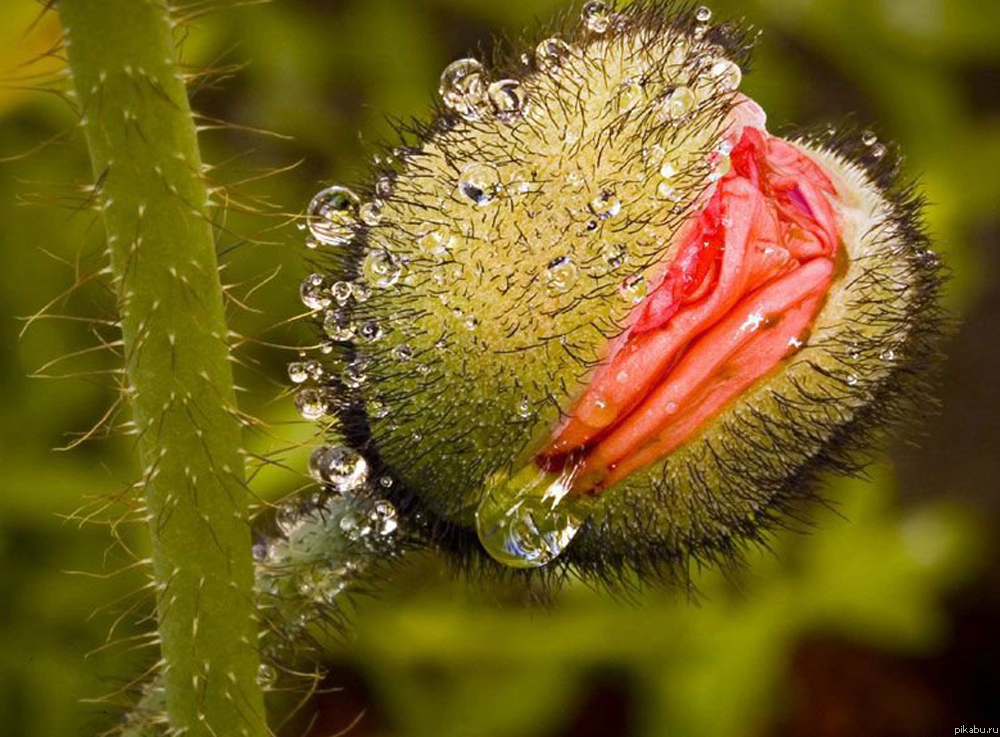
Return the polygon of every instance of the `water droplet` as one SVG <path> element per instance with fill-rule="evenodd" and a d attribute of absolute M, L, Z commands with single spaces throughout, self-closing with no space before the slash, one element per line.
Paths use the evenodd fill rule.
<path fill-rule="evenodd" d="M 733 91 L 739 88 L 742 78 L 742 72 L 739 66 L 730 60 L 722 58 L 715 61 L 710 68 L 709 73 L 720 89 L 724 91 Z"/>
<path fill-rule="evenodd" d="M 638 304 L 644 299 L 648 292 L 648 285 L 642 273 L 638 273 L 630 276 L 623 280 L 620 291 L 623 297 L 632 304 Z"/>
<path fill-rule="evenodd" d="M 603 220 L 611 218 L 619 214 L 623 208 L 620 200 L 612 190 L 604 190 L 591 200 L 589 204 L 591 210 L 599 219 Z"/>
<path fill-rule="evenodd" d="M 375 503 L 370 516 L 370 521 L 373 529 L 376 534 L 383 536 L 390 535 L 397 530 L 398 524 L 397 513 L 395 508 L 390 502 L 382 500 Z"/>
<path fill-rule="evenodd" d="M 477 530 L 480 541 L 487 552 L 500 563 L 518 569 L 536 568 L 548 564 L 562 553 L 572 540 L 585 520 L 578 503 L 563 499 L 568 493 L 578 465 L 572 463 L 561 473 L 548 473 L 530 464 L 512 478 L 495 480 L 483 496 L 476 513 Z"/>
<path fill-rule="evenodd" d="M 606 243 L 601 248 L 601 258 L 605 268 L 602 270 L 602 274 L 609 274 L 613 273 L 622 267 L 626 260 L 627 252 L 624 246 L 614 243 Z"/>
<path fill-rule="evenodd" d="M 360 303 L 366 302 L 371 296 L 371 288 L 366 284 L 362 282 L 354 282 L 351 286 L 353 296 L 356 301 Z"/>
<path fill-rule="evenodd" d="M 526 92 L 520 82 L 514 79 L 504 79 L 492 83 L 488 89 L 488 96 L 499 119 L 506 123 L 511 123 L 523 114 L 527 100 Z"/>
<path fill-rule="evenodd" d="M 884 144 L 880 143 L 877 143 L 871 147 L 870 154 L 872 158 L 877 160 L 883 158 L 886 154 L 888 150 Z"/>
<path fill-rule="evenodd" d="M 361 387 L 367 380 L 367 375 L 363 363 L 356 361 L 347 366 L 344 370 L 341 377 L 345 385 L 355 389 Z"/>
<path fill-rule="evenodd" d="M 874 131 L 868 130 L 863 131 L 861 136 L 863 144 L 869 147 L 875 145 L 878 141 L 877 136 Z"/>
<path fill-rule="evenodd" d="M 381 222 L 382 208 L 382 203 L 376 199 L 362 205 L 359 211 L 360 219 L 367 225 L 371 227 L 377 226 Z"/>
<path fill-rule="evenodd" d="M 368 254 L 363 264 L 363 271 L 367 281 L 373 286 L 379 288 L 389 288 L 396 284 L 400 277 L 402 269 L 399 259 L 387 250 L 375 250 Z"/>
<path fill-rule="evenodd" d="M 722 151 L 716 151 L 709 155 L 708 160 L 710 171 L 707 178 L 711 182 L 716 182 L 731 171 L 731 161 L 730 156 Z"/>
<path fill-rule="evenodd" d="M 309 474 L 318 481 L 331 486 L 340 493 L 346 493 L 356 490 L 367 481 L 369 473 L 369 465 L 365 458 L 356 451 L 346 446 L 322 446 L 313 450 L 309 459 Z"/>
<path fill-rule="evenodd" d="M 568 60 L 573 52 L 572 47 L 563 40 L 557 37 L 551 37 L 542 41 L 537 45 L 535 55 L 536 64 L 541 71 L 551 74 L 558 74 L 564 62 Z"/>
<path fill-rule="evenodd" d="M 640 104 L 643 98 L 643 88 L 638 80 L 633 79 L 623 82 L 617 98 L 619 112 L 626 112 L 630 111 Z"/>
<path fill-rule="evenodd" d="M 260 538 L 253 542 L 251 551 L 254 561 L 258 563 L 264 563 L 269 559 L 271 552 L 271 544 L 269 540 L 265 538 Z"/>
<path fill-rule="evenodd" d="M 520 401 L 517 408 L 517 415 L 523 419 L 528 419 L 534 415 L 532 410 L 530 401 L 528 397 L 523 397 Z"/>
<path fill-rule="evenodd" d="M 319 274 L 312 274 L 304 279 L 300 286 L 300 298 L 303 304 L 308 308 L 312 310 L 317 310 L 325 308 L 331 304 L 332 298 L 328 290 L 326 278 Z"/>
<path fill-rule="evenodd" d="M 332 286 L 331 293 L 338 303 L 342 305 L 346 304 L 350 298 L 352 293 L 352 288 L 350 282 L 338 281 Z"/>
<path fill-rule="evenodd" d="M 258 668 L 257 678 L 256 679 L 258 684 L 263 688 L 267 689 L 274 685 L 277 680 L 278 675 L 276 669 L 271 665 L 267 663 L 261 663 Z"/>
<path fill-rule="evenodd" d="M 368 320 L 362 324 L 358 330 L 358 334 L 367 341 L 374 342 L 382 338 L 383 332 L 381 325 L 376 320 Z"/>
<path fill-rule="evenodd" d="M 474 163 L 467 166 L 463 171 L 458 183 L 458 190 L 463 197 L 478 206 L 484 206 L 494 202 L 500 190 L 500 179 L 498 171 L 491 165 L 478 163 Z"/>
<path fill-rule="evenodd" d="M 300 384 L 306 381 L 310 378 L 306 366 L 305 362 L 293 362 L 288 364 L 287 369 L 289 378 L 293 383 Z"/>
<path fill-rule="evenodd" d="M 465 317 L 463 324 L 466 330 L 473 331 L 477 329 L 479 325 L 479 319 L 473 315 L 470 315 Z"/>
<path fill-rule="evenodd" d="M 557 295 L 567 293 L 576 283 L 579 276 L 579 269 L 569 256 L 562 256 L 551 261 L 544 272 L 543 279 L 550 294 Z"/>
<path fill-rule="evenodd" d="M 349 540 L 358 541 L 368 536 L 371 531 L 371 527 L 369 521 L 355 512 L 351 511 L 342 516 L 339 525 L 341 530 Z"/>
<path fill-rule="evenodd" d="M 896 354 L 892 347 L 884 350 L 880 353 L 880 357 L 883 361 L 890 362 L 894 361 L 896 358 Z"/>
<path fill-rule="evenodd" d="M 383 199 L 387 198 L 392 194 L 393 188 L 393 179 L 389 176 L 380 176 L 375 183 L 375 193 L 378 197 Z"/>
<path fill-rule="evenodd" d="M 699 6 L 696 11 L 695 15 L 696 19 L 699 23 L 707 23 L 712 17 L 712 10 L 705 6 Z"/>
<path fill-rule="evenodd" d="M 486 98 L 486 93 L 482 65 L 478 60 L 471 58 L 462 58 L 445 67 L 440 79 L 439 92 L 446 106 L 467 120 L 478 120 L 481 116 Z"/>
<path fill-rule="evenodd" d="M 356 194 L 346 187 L 332 186 L 322 190 L 314 196 L 308 207 L 308 226 L 311 233 L 317 240 L 330 245 L 341 245 L 349 242 L 353 236 L 356 225 L 360 201 Z"/>
<path fill-rule="evenodd" d="M 444 226 L 439 226 L 422 235 L 417 239 L 417 243 L 420 248 L 436 256 L 445 256 L 449 253 L 455 242 L 455 236 L 450 233 Z"/>
<path fill-rule="evenodd" d="M 314 388 L 307 388 L 300 391 L 296 394 L 295 401 L 296 407 L 301 416 L 307 420 L 314 421 L 323 417 L 327 412 L 327 405 L 325 394 L 322 390 Z"/>
<path fill-rule="evenodd" d="M 848 374 L 846 378 L 846 383 L 850 386 L 856 386 L 859 380 L 856 374 Z"/>
<path fill-rule="evenodd" d="M 681 200 L 682 196 L 678 189 L 673 186 L 670 180 L 664 180 L 659 183 L 657 187 L 657 195 L 662 199 L 668 200 L 673 202 L 677 202 Z"/>
<path fill-rule="evenodd" d="M 688 87 L 683 85 L 677 87 L 672 90 L 663 102 L 662 107 L 662 117 L 667 121 L 678 121 L 684 119 L 695 107 L 697 103 L 697 99 L 694 92 Z"/>
<path fill-rule="evenodd" d="M 394 356 L 397 360 L 404 361 L 412 360 L 414 353 L 412 347 L 404 343 L 395 347 L 392 352 Z"/>
<path fill-rule="evenodd" d="M 323 324 L 324 331 L 333 341 L 344 342 L 349 341 L 355 336 L 355 327 L 348 313 L 341 310 L 332 310 L 325 313 Z"/>
<path fill-rule="evenodd" d="M 607 3 L 596 0 L 595 1 L 587 2 L 583 7 L 581 14 L 581 19 L 588 31 L 597 34 L 604 34 L 608 29 L 610 22 L 610 15 Z"/>
<path fill-rule="evenodd" d="M 276 511 L 275 516 L 275 523 L 278 528 L 286 538 L 291 536 L 304 525 L 307 518 L 298 502 L 294 500 L 283 503 Z"/>
<path fill-rule="evenodd" d="M 310 360 L 305 362 L 304 367 L 310 378 L 315 381 L 322 379 L 325 373 L 323 366 L 318 360 Z"/>

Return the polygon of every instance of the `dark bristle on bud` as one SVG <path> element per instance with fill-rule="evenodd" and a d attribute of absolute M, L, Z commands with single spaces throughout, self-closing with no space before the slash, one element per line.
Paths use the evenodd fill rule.
<path fill-rule="evenodd" d="M 331 424 L 328 451 L 347 447 L 366 463 L 364 478 L 313 471 L 326 491 L 391 503 L 406 541 L 437 546 L 467 571 L 497 575 L 511 572 L 554 583 L 572 572 L 614 587 L 637 579 L 685 582 L 692 561 L 736 566 L 744 549 L 807 511 L 823 472 L 856 473 L 888 439 L 933 408 L 930 387 L 947 318 L 938 304 L 944 271 L 925 234 L 919 190 L 901 181 L 899 153 L 869 131 L 833 127 L 784 139 L 767 133 L 762 109 L 738 90 L 757 34 L 736 22 L 717 22 L 707 8 L 651 0 L 616 9 L 612 3 L 588 2 L 533 40 L 498 46 L 487 65 L 469 57 L 447 66 L 432 122 L 400 125 L 398 145 L 382 148 L 368 184 L 320 191 L 306 214 L 314 273 L 303 285 L 303 301 L 315 314 L 322 348 L 290 369 L 304 416 Z"/>

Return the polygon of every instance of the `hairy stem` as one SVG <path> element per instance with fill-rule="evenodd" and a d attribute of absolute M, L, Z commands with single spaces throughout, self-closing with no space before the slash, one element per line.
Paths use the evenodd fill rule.
<path fill-rule="evenodd" d="M 168 720 L 173 733 L 201 737 L 266 735 L 261 687 L 256 683 L 259 665 L 247 501 L 222 293 L 196 132 L 178 63 L 169 10 L 161 0 L 60 0 L 59 7 L 96 182 L 95 199 L 103 213 L 123 332 L 130 396 L 140 434 L 139 449 L 144 471 L 144 491 L 149 514 Z"/>

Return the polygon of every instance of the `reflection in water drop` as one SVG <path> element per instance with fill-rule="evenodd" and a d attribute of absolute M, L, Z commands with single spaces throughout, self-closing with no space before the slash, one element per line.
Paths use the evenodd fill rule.
<path fill-rule="evenodd" d="M 606 3 L 599 0 L 594 0 L 585 4 L 581 13 L 581 18 L 588 31 L 597 34 L 604 34 L 610 25 L 610 15 L 608 7 Z"/>
<path fill-rule="evenodd" d="M 506 123 L 512 123 L 523 114 L 527 99 L 524 89 L 519 81 L 512 79 L 503 79 L 491 84 L 488 89 L 488 96 L 499 119 Z"/>
<path fill-rule="evenodd" d="M 332 186 L 320 191 L 314 196 L 308 208 L 307 221 L 310 232 L 318 241 L 331 245 L 341 245 L 349 242 L 353 236 L 356 225 L 360 201 L 357 195 L 348 188 L 340 186 Z"/>
<path fill-rule="evenodd" d="M 571 542 L 586 519 L 581 501 L 565 499 L 580 464 L 571 463 L 560 473 L 546 472 L 531 463 L 513 477 L 495 479 L 483 496 L 476 513 L 478 536 L 485 550 L 497 561 L 513 568 L 523 569 L 544 566 L 559 556 Z"/>
<path fill-rule="evenodd" d="M 345 446 L 323 446 L 312 450 L 309 461 L 309 473 L 318 481 L 331 486 L 337 491 L 343 493 L 354 491 L 366 482 L 369 474 L 369 466 L 365 458 L 352 449 Z"/>
<path fill-rule="evenodd" d="M 480 62 L 472 58 L 464 58 L 451 63 L 443 72 L 440 79 L 439 92 L 446 106 L 467 120 L 476 120 L 480 118 L 486 101 L 486 91 L 483 75 L 483 68 Z"/>
<path fill-rule="evenodd" d="M 544 282 L 550 294 L 557 295 L 567 293 L 576 283 L 579 276 L 579 269 L 570 257 L 564 256 L 556 259 L 549 263 L 543 275 Z"/>
<path fill-rule="evenodd" d="M 572 47 L 563 40 L 557 37 L 550 37 L 540 42 L 536 48 L 535 58 L 537 66 L 541 71 L 551 74 L 558 74 L 562 65 L 573 53 Z"/>
<path fill-rule="evenodd" d="M 400 262 L 392 253 L 386 250 L 374 250 L 367 255 L 362 268 L 367 281 L 373 286 L 380 288 L 387 288 L 393 286 L 399 279 L 402 269 Z"/>
<path fill-rule="evenodd" d="M 495 167 L 487 164 L 474 163 L 464 168 L 458 183 L 458 190 L 463 197 L 478 206 L 485 206 L 493 202 L 499 193 L 500 185 L 500 179 L 499 174 Z"/>
<path fill-rule="evenodd" d="M 683 85 L 674 88 L 663 102 L 662 107 L 662 117 L 667 121 L 679 121 L 685 118 L 695 108 L 697 101 L 695 93 L 688 87 Z"/>

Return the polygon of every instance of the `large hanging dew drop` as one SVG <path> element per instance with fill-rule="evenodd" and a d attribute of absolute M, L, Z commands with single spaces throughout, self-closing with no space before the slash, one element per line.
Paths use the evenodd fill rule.
<path fill-rule="evenodd" d="M 338 492 L 343 493 L 354 491 L 366 483 L 369 473 L 369 465 L 364 457 L 352 449 L 344 446 L 323 446 L 313 450 L 309 459 L 309 472 L 316 480 L 328 485 Z"/>
<path fill-rule="evenodd" d="M 445 105 L 466 120 L 478 120 L 482 115 L 487 100 L 486 87 L 483 77 L 483 67 L 478 60 L 471 58 L 464 58 L 454 62 L 444 69 L 440 79 L 439 92 Z"/>
<path fill-rule="evenodd" d="M 488 164 L 478 163 L 472 163 L 463 170 L 458 183 L 458 190 L 462 197 L 476 205 L 482 207 L 488 205 L 496 200 L 500 190 L 500 177 L 496 168 Z"/>
<path fill-rule="evenodd" d="M 340 186 L 332 186 L 318 192 L 309 204 L 307 216 L 309 229 L 314 238 L 327 245 L 343 245 L 350 241 L 358 224 L 358 216 L 360 200 L 356 194 L 348 188 Z"/>
<path fill-rule="evenodd" d="M 314 421 L 323 417 L 327 412 L 327 403 L 325 395 L 322 390 L 314 388 L 307 388 L 301 390 L 296 394 L 295 401 L 296 406 L 300 414 L 304 419 Z"/>
<path fill-rule="evenodd" d="M 580 508 L 580 502 L 565 500 L 578 466 L 570 464 L 562 473 L 550 473 L 530 464 L 512 478 L 498 478 L 485 493 L 477 509 L 476 518 L 478 536 L 485 550 L 497 561 L 512 568 L 524 569 L 544 566 L 559 556 L 571 542 L 586 519 Z"/>

